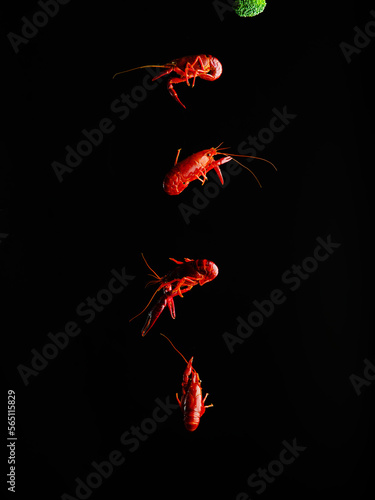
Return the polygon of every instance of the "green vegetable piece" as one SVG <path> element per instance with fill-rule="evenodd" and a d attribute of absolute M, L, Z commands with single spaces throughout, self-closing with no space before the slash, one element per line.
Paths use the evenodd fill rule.
<path fill-rule="evenodd" d="M 241 17 L 252 17 L 262 13 L 266 6 L 266 0 L 235 0 L 234 5 L 233 3 L 233 8 L 237 15 Z"/>

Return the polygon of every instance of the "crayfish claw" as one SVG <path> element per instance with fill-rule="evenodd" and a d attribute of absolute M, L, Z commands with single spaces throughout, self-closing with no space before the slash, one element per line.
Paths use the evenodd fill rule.
<path fill-rule="evenodd" d="M 151 321 L 150 313 L 149 315 L 144 326 L 143 327 L 141 332 L 142 336 L 145 336 L 147 332 L 148 332 L 151 327 L 150 325 Z"/>
<path fill-rule="evenodd" d="M 151 310 L 149 312 L 147 316 L 147 319 L 141 331 L 142 336 L 145 336 L 155 323 L 166 306 L 167 304 L 167 300 L 165 297 L 161 297 Z"/>

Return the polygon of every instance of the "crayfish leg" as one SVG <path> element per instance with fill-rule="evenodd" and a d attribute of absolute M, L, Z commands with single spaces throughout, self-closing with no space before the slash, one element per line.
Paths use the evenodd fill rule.
<path fill-rule="evenodd" d="M 182 148 L 178 149 L 177 154 L 175 161 L 174 166 L 178 163 L 179 154 L 180 154 L 181 149 Z"/>
<path fill-rule="evenodd" d="M 176 393 L 176 398 L 179 405 L 182 410 L 182 405 L 180 400 L 178 396 L 178 393 Z"/>
<path fill-rule="evenodd" d="M 178 294 L 182 299 L 183 297 L 183 293 L 185 293 L 191 290 L 193 286 L 197 285 L 196 284 L 195 280 L 193 280 L 189 278 L 182 278 L 179 284 L 173 289 L 173 293 L 174 295 Z"/>
<path fill-rule="evenodd" d="M 176 263 L 180 265 L 180 264 L 184 264 L 183 263 L 182 261 L 179 261 L 173 258 L 169 258 L 169 260 L 171 260 Z"/>
<path fill-rule="evenodd" d="M 206 400 L 208 395 L 210 394 L 208 393 L 206 393 L 206 394 L 203 400 L 202 399 L 203 404 L 204 404 Z M 215 405 L 211 404 L 206 406 L 205 407 L 205 408 L 212 407 Z"/>
<path fill-rule="evenodd" d="M 158 79 L 159 78 L 171 73 L 174 69 L 174 67 L 172 66 L 170 67 L 169 67 L 160 73 L 160 74 L 153 77 L 152 81 L 154 81 Z"/>
<path fill-rule="evenodd" d="M 187 64 L 185 70 L 186 77 L 186 81 L 187 85 L 189 85 L 188 80 L 188 70 L 189 70 L 194 74 L 189 76 L 193 78 L 192 87 L 194 87 L 195 83 L 196 77 L 203 73 L 207 72 L 204 67 L 203 62 L 200 56 L 198 55 L 192 64 L 188 63 Z M 195 66 L 199 61 L 201 68 L 200 70 L 195 68 Z"/>
<path fill-rule="evenodd" d="M 168 259 L 180 265 L 181 264 L 182 264 L 185 262 L 179 261 L 173 258 L 170 258 Z M 184 261 L 186 262 L 190 262 L 194 261 L 194 259 L 186 258 L 185 256 Z"/>
<path fill-rule="evenodd" d="M 173 297 L 167 297 L 167 302 L 168 306 L 172 319 L 176 319 L 175 308 Z"/>
<path fill-rule="evenodd" d="M 172 77 L 169 81 L 168 84 L 168 90 L 170 94 L 182 107 L 186 109 L 186 107 L 180 100 L 173 86 L 173 84 L 181 83 L 185 83 L 185 78 Z"/>
<path fill-rule="evenodd" d="M 197 283 L 194 283 L 194 285 L 184 285 L 186 287 L 184 288 L 180 287 L 179 291 L 179 295 L 183 298 L 183 294 L 191 290 L 193 286 Z"/>

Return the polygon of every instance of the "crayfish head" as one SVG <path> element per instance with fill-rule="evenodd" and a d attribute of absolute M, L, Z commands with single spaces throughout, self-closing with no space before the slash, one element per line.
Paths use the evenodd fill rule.
<path fill-rule="evenodd" d="M 199 282 L 200 286 L 206 283 L 211 281 L 217 277 L 219 271 L 217 266 L 216 265 L 216 264 L 211 261 L 204 259 L 202 260 L 197 260 L 196 262 L 196 266 L 199 273 L 203 275 L 203 277 Z"/>
<path fill-rule="evenodd" d="M 207 150 L 206 151 L 205 156 L 206 156 L 211 159 L 214 160 L 214 156 L 218 154 L 217 149 L 218 148 L 211 148 Z"/>
<path fill-rule="evenodd" d="M 210 64 L 210 69 L 209 73 L 212 78 L 215 79 L 219 78 L 222 73 L 222 65 L 218 59 L 210 55 L 208 55 L 209 60 Z"/>

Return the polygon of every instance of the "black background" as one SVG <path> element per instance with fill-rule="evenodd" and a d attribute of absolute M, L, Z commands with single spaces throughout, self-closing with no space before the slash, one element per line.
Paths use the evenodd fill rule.
<path fill-rule="evenodd" d="M 65 493 L 75 497 L 75 477 L 84 480 L 93 470 L 91 463 L 105 461 L 112 450 L 120 450 L 126 461 L 90 495 L 94 498 L 235 498 L 242 491 L 257 499 L 257 493 L 246 484 L 248 476 L 278 457 L 285 439 L 307 447 L 261 495 L 265 498 L 338 498 L 346 492 L 356 499 L 367 498 L 373 464 L 373 416 L 369 408 L 374 386 L 363 387 L 358 397 L 348 377 L 363 373 L 365 358 L 375 361 L 371 329 L 370 208 L 373 156 L 373 73 L 374 39 L 347 63 L 339 45 L 343 41 L 353 44 L 355 26 L 363 28 L 371 18 L 369 6 L 362 2 L 345 7 L 341 1 L 329 5 L 269 1 L 265 11 L 256 18 L 242 19 L 227 10 L 222 21 L 211 2 L 70 2 L 15 54 L 6 34 L 21 32 L 23 15 L 30 19 L 39 8 L 36 2 L 1 6 L 2 55 L 1 233 L 9 235 L 0 244 L 2 296 L 2 361 L 7 388 L 16 390 L 17 412 L 16 496 L 58 499 Z M 240 143 L 269 125 L 274 110 L 285 108 L 296 117 L 258 154 L 277 165 L 277 174 L 267 162 L 250 162 L 264 188 L 260 189 L 247 171 L 236 177 L 187 224 L 179 211 L 179 203 L 193 204 L 193 187 L 204 191 L 197 180 L 179 197 L 168 197 L 161 183 L 181 147 L 181 158 L 223 142 L 235 154 Z M 136 71 L 112 80 L 114 72 L 146 64 L 163 64 L 179 56 L 211 53 L 223 63 L 223 75 L 214 83 L 198 80 L 193 90 L 182 84 L 175 87 L 186 110 L 169 97 L 164 79 L 124 120 L 110 110 L 113 101 L 142 83 L 147 71 Z M 175 300 L 177 318 L 173 322 L 166 310 L 145 338 L 139 335 L 145 316 L 128 323 L 149 301 L 153 288 L 143 289 L 149 277 L 141 252 L 160 276 L 174 268 L 168 257 L 214 260 L 220 271 L 216 280 Z M 185 431 L 180 410 L 176 411 L 132 453 L 120 441 L 121 434 L 153 415 L 156 398 L 175 400 L 185 364 L 159 332 L 166 333 L 187 358 L 193 356 L 213 408 L 208 409 L 195 433 Z M 231 354 L 223 339 L 224 332 L 236 333 L 237 317 L 247 318 L 254 300 L 265 300 L 275 288 L 281 288 L 288 299 Z M 64 162 L 66 145 L 74 148 L 83 137 L 81 131 L 95 129 L 103 118 L 111 119 L 116 129 L 60 183 L 51 166 L 52 161 Z M 62 331 L 68 321 L 76 321 L 83 331 L 25 386 L 16 368 L 21 364 L 30 366 L 33 348 L 40 352 L 49 341 L 47 334 Z M 317 237 L 329 236 L 342 245 L 293 293 L 281 280 L 282 273 L 313 255 Z M 112 269 L 122 270 L 135 277 L 89 324 L 76 314 L 78 305 L 108 285 Z M 2 447 L 6 449 L 4 417 Z"/>

